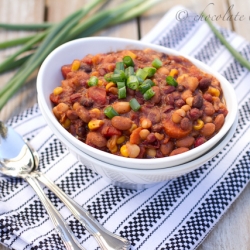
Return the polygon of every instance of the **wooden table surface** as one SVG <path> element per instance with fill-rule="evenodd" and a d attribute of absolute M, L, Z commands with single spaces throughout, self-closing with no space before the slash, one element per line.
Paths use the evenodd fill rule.
<path fill-rule="evenodd" d="M 226 28 L 233 30 L 250 41 L 249 23 L 250 23 L 250 0 L 221 0 L 213 1 L 215 5 L 211 5 L 212 0 L 164 0 L 148 11 L 139 18 L 132 20 L 120 25 L 103 30 L 98 35 L 128 38 L 138 40 L 148 32 L 163 16 L 169 9 L 177 4 L 181 4 L 186 7 L 199 13 L 206 9 L 206 14 L 217 15 L 224 15 L 228 10 L 234 17 L 238 14 L 246 17 L 242 22 L 236 18 L 232 18 L 233 20 L 220 20 L 216 23 Z M 248 185 L 242 193 L 229 209 L 200 246 L 198 250 L 212 250 L 216 249 L 221 250 L 243 250 L 250 249 L 250 185 Z M 46 20 L 50 22 L 58 22 L 81 6 L 86 0 L 10 0 L 0 0 L 0 22 L 9 23 L 40 23 Z M 0 112 L 0 120 L 6 121 L 13 116 L 30 107 L 37 102 L 36 88 L 35 83 L 35 74 L 18 92 L 6 105 Z M 17 31 L 10 31 L 0 30 L 0 42 L 9 40 L 14 38 L 27 36 L 31 32 Z M 16 47 L 10 49 L 0 50 L 0 63 L 7 56 L 15 51 Z M 0 75 L 0 87 L 4 85 L 12 76 L 13 72 Z M 116 5 L 120 0 L 114 0 L 109 3 L 111 5 Z M 0 250 L 5 250 L 9 249 L 0 244 Z"/>

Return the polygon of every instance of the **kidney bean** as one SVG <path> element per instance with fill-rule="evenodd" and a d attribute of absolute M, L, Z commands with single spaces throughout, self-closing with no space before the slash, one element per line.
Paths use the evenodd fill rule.
<path fill-rule="evenodd" d="M 185 89 L 185 87 L 181 85 L 178 85 L 176 89 L 177 89 L 178 92 L 183 92 Z"/>
<path fill-rule="evenodd" d="M 203 97 L 206 101 L 211 102 L 213 101 L 212 95 L 208 93 L 204 93 Z"/>
<path fill-rule="evenodd" d="M 195 95 L 193 100 L 192 107 L 200 109 L 198 108 L 201 108 L 203 105 L 203 99 L 201 95 L 200 94 L 196 94 L 198 95 Z"/>
<path fill-rule="evenodd" d="M 99 148 L 105 147 L 107 143 L 107 142 L 106 138 L 101 135 L 101 133 L 97 132 L 90 132 L 87 134 L 86 143 L 87 144 L 92 144 Z"/>
<path fill-rule="evenodd" d="M 200 110 L 196 108 L 193 108 L 189 111 L 188 111 L 187 115 L 190 119 L 194 121 L 198 119 L 201 115 L 201 114 Z"/>
<path fill-rule="evenodd" d="M 218 114 L 220 115 L 217 115 L 214 121 L 215 128 L 215 132 L 218 132 L 220 130 L 224 123 L 225 119 L 223 114 Z"/>
<path fill-rule="evenodd" d="M 174 106 L 170 105 L 166 105 L 162 110 L 163 113 L 167 113 L 171 111 L 172 110 L 174 110 Z"/>
<path fill-rule="evenodd" d="M 183 106 L 184 104 L 185 106 L 185 101 L 182 99 L 177 99 L 175 102 L 175 106 L 179 108 Z"/>
<path fill-rule="evenodd" d="M 165 95 L 168 94 L 169 94 L 175 91 L 177 89 L 173 86 L 167 85 L 169 86 L 164 86 L 163 85 L 162 90 Z"/>
<path fill-rule="evenodd" d="M 71 103 L 73 103 L 77 102 L 81 99 L 82 95 L 79 93 L 75 93 L 71 95 L 70 98 Z"/>
<path fill-rule="evenodd" d="M 186 131 L 191 130 L 192 126 L 192 122 L 186 117 L 185 117 L 181 120 L 180 125 L 181 129 L 186 130 Z"/>
<path fill-rule="evenodd" d="M 209 78 L 202 78 L 199 83 L 199 87 L 201 90 L 205 90 L 206 89 L 210 86 L 211 82 L 211 79 Z"/>
<path fill-rule="evenodd" d="M 189 151 L 189 148 L 184 147 L 180 147 L 180 148 L 175 149 L 171 152 L 169 156 L 173 156 L 176 155 Z"/>
<path fill-rule="evenodd" d="M 165 156 L 169 155 L 171 151 L 172 151 L 174 147 L 174 143 L 171 141 L 170 141 L 165 144 L 163 144 L 160 146 L 160 150 L 164 156 Z"/>
<path fill-rule="evenodd" d="M 154 133 L 150 133 L 147 137 L 146 140 L 150 143 L 155 142 L 156 141 L 156 137 Z"/>
<path fill-rule="evenodd" d="M 152 126 L 151 131 L 154 132 L 160 132 L 162 130 L 163 126 L 162 124 L 156 124 Z"/>
<path fill-rule="evenodd" d="M 195 140 L 194 145 L 194 147 L 197 147 L 201 145 L 207 141 L 205 137 L 199 137 Z"/>
<path fill-rule="evenodd" d="M 129 118 L 120 116 L 116 116 L 111 119 L 112 126 L 113 126 L 117 129 L 122 130 L 126 130 L 130 129 L 132 125 L 132 121 Z"/>
<path fill-rule="evenodd" d="M 215 110 L 213 106 L 210 102 L 205 101 L 204 104 L 204 113 L 209 116 L 212 116 L 215 112 Z"/>
<path fill-rule="evenodd" d="M 174 98 L 172 94 L 168 94 L 165 98 L 165 103 L 168 105 L 174 106 Z"/>
<path fill-rule="evenodd" d="M 195 138 L 191 136 L 188 136 L 181 139 L 177 140 L 176 141 L 176 146 L 180 148 L 181 147 L 183 147 L 190 148 L 193 144 L 195 140 Z"/>
<path fill-rule="evenodd" d="M 149 100 L 150 103 L 157 104 L 161 101 L 161 92 L 159 87 L 157 86 L 153 86 L 152 89 L 155 93 L 153 97 Z"/>
<path fill-rule="evenodd" d="M 206 123 L 201 130 L 201 134 L 206 137 L 208 137 L 212 135 L 215 131 L 215 125 L 212 123 Z"/>

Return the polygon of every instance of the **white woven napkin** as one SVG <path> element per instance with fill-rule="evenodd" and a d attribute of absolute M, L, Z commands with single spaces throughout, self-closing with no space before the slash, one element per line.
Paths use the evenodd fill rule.
<path fill-rule="evenodd" d="M 102 177 L 88 169 L 76 160 L 59 141 L 45 124 L 37 105 L 8 122 L 33 145 L 40 155 L 40 170 L 45 173 L 61 188 L 82 206 L 89 210 L 107 229 L 127 238 L 131 243 L 131 249 L 143 250 L 160 249 L 195 249 L 209 233 L 220 218 L 249 182 L 250 174 L 249 128 L 250 124 L 250 74 L 246 69 L 239 65 L 215 37 L 205 22 L 193 20 L 190 13 L 188 20 L 177 21 L 177 12 L 185 8 L 179 6 L 170 10 L 159 23 L 143 40 L 176 49 L 200 60 L 217 70 L 229 80 L 234 87 L 237 94 L 239 105 L 239 120 L 236 132 L 233 137 L 219 154 L 196 170 L 186 175 L 142 191 L 128 190 L 113 186 L 106 182 Z M 16 250 L 39 249 L 65 249 L 56 232 L 46 212 L 32 188 L 22 179 L 13 179 L 0 175 L 0 241 L 8 247 Z M 83 246 L 88 250 L 99 249 L 97 243 L 51 192 L 44 188 L 49 197 L 60 212 L 67 221 Z M 250 44 L 236 34 L 220 28 L 220 30 L 230 43 L 250 61 Z"/>

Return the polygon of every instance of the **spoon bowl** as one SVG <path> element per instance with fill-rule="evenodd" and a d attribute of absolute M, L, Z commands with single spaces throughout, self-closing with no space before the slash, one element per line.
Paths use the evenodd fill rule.
<path fill-rule="evenodd" d="M 88 211 L 83 208 L 68 196 L 55 184 L 42 173 L 37 171 L 39 163 L 39 157 L 36 151 L 27 143 L 23 139 L 15 130 L 0 123 L 0 172 L 6 175 L 14 177 L 20 177 L 26 180 L 31 185 L 45 207 L 58 233 L 62 239 L 65 245 L 67 250 L 80 249 L 84 249 L 79 243 L 71 230 L 57 210 L 54 207 L 39 185 L 37 179 L 41 182 L 57 195 L 72 213 L 80 222 L 95 238 L 103 250 L 128 250 L 131 244 L 125 239 L 110 232 L 101 225 Z"/>

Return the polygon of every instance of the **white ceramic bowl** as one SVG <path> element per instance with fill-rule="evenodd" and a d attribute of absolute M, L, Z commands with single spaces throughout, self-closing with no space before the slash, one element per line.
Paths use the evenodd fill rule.
<path fill-rule="evenodd" d="M 138 41 L 124 39 L 104 37 L 93 37 L 75 40 L 67 43 L 54 50 L 44 61 L 39 71 L 37 81 L 37 86 L 39 105 L 42 109 L 42 113 L 47 123 L 52 124 L 51 128 L 55 134 L 59 139 L 63 137 L 68 142 L 73 145 L 75 151 L 82 152 L 91 157 L 103 162 L 125 168 L 142 169 L 158 169 L 180 165 L 195 159 L 209 150 L 224 137 L 229 130 L 236 119 L 237 111 L 237 102 L 234 90 L 228 81 L 218 73 L 209 67 L 197 60 L 181 54 L 173 50 L 164 47 Z M 62 65 L 71 63 L 75 59 L 80 59 L 89 54 L 105 53 L 107 52 L 128 49 L 144 49 L 146 48 L 151 48 L 151 49 L 173 55 L 180 55 L 185 57 L 195 64 L 200 69 L 214 76 L 220 81 L 224 94 L 227 106 L 229 111 L 222 129 L 215 136 L 205 143 L 200 146 L 189 151 L 175 156 L 153 159 L 137 159 L 125 158 L 101 151 L 85 144 L 78 140 L 69 133 L 61 126 L 52 113 L 52 104 L 49 97 L 54 88 L 59 85 L 62 79 L 61 70 L 60 71 Z"/>
<path fill-rule="evenodd" d="M 233 136 L 236 129 L 238 123 L 238 119 L 236 119 L 232 126 L 223 138 L 212 148 L 208 152 L 192 161 L 176 166 L 163 168 L 159 169 L 140 169 L 126 168 L 104 162 L 100 160 L 93 158 L 77 148 L 76 146 L 72 144 L 61 134 L 58 138 L 73 155 L 88 168 L 101 175 L 110 182 L 114 185 L 124 188 L 140 190 L 142 189 L 149 188 L 157 184 L 180 176 L 188 173 L 196 169 L 209 160 L 222 150 Z M 51 128 L 54 132 L 56 128 L 55 123 L 47 119 L 50 129 Z M 44 112 L 42 105 L 40 108 L 42 113 Z"/>

